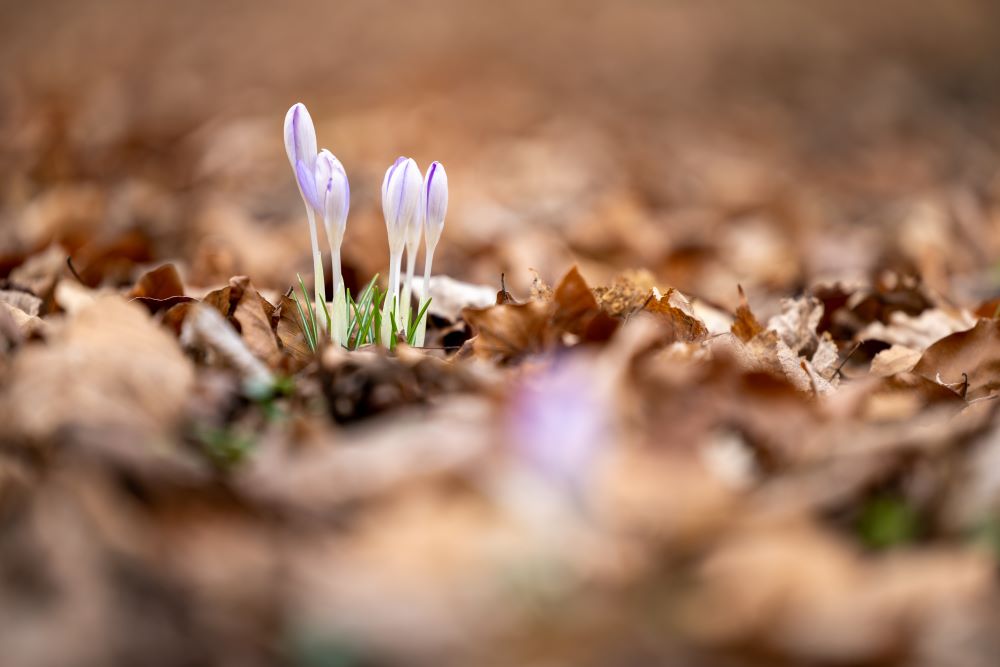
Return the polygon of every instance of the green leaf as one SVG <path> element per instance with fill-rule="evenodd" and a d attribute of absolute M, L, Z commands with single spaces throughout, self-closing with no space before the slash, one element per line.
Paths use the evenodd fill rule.
<path fill-rule="evenodd" d="M 425 315 L 429 306 L 431 300 L 429 297 L 421 308 L 416 317 L 411 323 L 407 335 L 407 343 L 412 346 L 414 343 L 416 333 L 420 322 Z"/>
<path fill-rule="evenodd" d="M 298 311 L 300 321 L 300 325 L 307 343 L 309 346 L 311 351 L 316 352 L 316 344 L 309 322 L 297 295 L 292 291 L 291 295 Z"/>

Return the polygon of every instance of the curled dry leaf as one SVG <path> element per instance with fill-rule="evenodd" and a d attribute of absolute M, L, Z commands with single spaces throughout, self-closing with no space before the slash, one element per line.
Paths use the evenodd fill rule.
<path fill-rule="evenodd" d="M 254 289 L 248 277 L 244 276 L 232 277 L 227 286 L 211 292 L 204 297 L 202 303 L 214 308 L 234 325 L 242 336 L 248 349 L 261 360 L 274 367 L 280 364 L 281 356 L 272 323 L 275 308 Z"/>
<path fill-rule="evenodd" d="M 663 326 L 665 342 L 697 342 L 703 340 L 708 334 L 708 329 L 702 321 L 695 316 L 686 298 L 673 288 L 669 289 L 666 294 L 662 295 L 654 288 L 651 299 L 646 302 L 644 310 L 653 314 Z"/>
<path fill-rule="evenodd" d="M 468 342 L 475 354 L 482 357 L 508 361 L 512 361 L 542 351 L 546 345 L 552 306 L 546 302 L 532 301 L 521 304 L 508 304 L 479 309 L 466 308 L 462 312 L 462 317 L 473 329 L 474 337 Z"/>
<path fill-rule="evenodd" d="M 737 309 L 735 314 L 735 318 L 730 331 L 738 338 L 745 343 L 753 338 L 764 330 L 763 326 L 759 322 L 750 308 L 745 295 L 742 286 L 738 286 L 740 304 Z"/>
<path fill-rule="evenodd" d="M 559 343 L 600 342 L 608 340 L 617 328 L 618 321 L 602 311 L 596 299 L 575 266 L 563 278 L 548 300 L 536 300 L 521 304 L 496 305 L 482 309 L 465 309 L 462 314 L 473 329 L 475 336 L 470 342 L 473 351 L 480 356 L 508 361 L 537 353 Z"/>
<path fill-rule="evenodd" d="M 1000 320 L 988 320 L 982 319 L 970 330 L 951 334 L 930 346 L 913 369 L 915 373 L 942 384 L 965 386 L 965 397 L 971 400 L 993 394 L 1000 385 Z"/>
<path fill-rule="evenodd" d="M 175 266 L 168 263 L 143 274 L 132 289 L 128 292 L 128 296 L 140 302 L 152 312 L 168 309 L 179 303 L 194 301 L 194 299 L 185 295 L 183 283 Z"/>
<path fill-rule="evenodd" d="M 552 317 L 551 326 L 557 331 L 573 334 L 588 342 L 607 340 L 615 332 L 618 322 L 601 310 L 594 295 L 576 267 L 573 267 L 563 278 L 555 289 L 552 300 L 556 307 Z"/>

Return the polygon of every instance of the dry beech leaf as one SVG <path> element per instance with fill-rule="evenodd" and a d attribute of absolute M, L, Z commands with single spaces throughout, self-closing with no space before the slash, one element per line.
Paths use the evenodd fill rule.
<path fill-rule="evenodd" d="M 895 345 L 880 352 L 872 359 L 870 373 L 875 376 L 886 377 L 900 373 L 910 372 L 919 361 L 922 355 L 920 351 L 911 349 L 901 345 Z"/>
<path fill-rule="evenodd" d="M 185 295 L 183 283 L 175 266 L 168 263 L 143 274 L 129 293 L 129 297 L 138 301 L 148 308 L 152 312 L 156 312 L 170 308 L 180 303 L 193 301 L 194 299 Z"/>
<path fill-rule="evenodd" d="M 552 300 L 556 307 L 551 324 L 556 332 L 564 332 L 576 335 L 587 341 L 606 341 L 614 332 L 617 327 L 617 321 L 604 313 L 600 308 L 591 290 L 580 274 L 577 268 L 573 267 L 560 282 L 554 292 Z"/>
<path fill-rule="evenodd" d="M 136 447 L 151 440 L 147 434 L 170 428 L 180 415 L 194 380 L 193 368 L 173 337 L 154 323 L 141 306 L 128 304 L 119 296 L 104 296 L 79 312 L 43 347 L 27 347 L 15 359 L 1 404 L 7 406 L 3 427 L 35 441 L 73 434 L 74 429 L 97 429 L 125 431 L 136 436 Z"/>
<path fill-rule="evenodd" d="M 819 299 L 812 297 L 802 297 L 795 299 L 781 299 L 782 312 L 768 320 L 767 329 L 776 332 L 790 349 L 797 354 L 804 352 L 812 353 L 814 345 L 818 342 L 817 329 L 823 314 L 823 306 Z"/>
<path fill-rule="evenodd" d="M 512 360 L 542 351 L 552 345 L 562 342 L 567 334 L 582 342 L 602 342 L 608 340 L 617 328 L 619 321 L 605 314 L 600 308 L 592 292 L 575 267 L 562 279 L 549 300 L 515 304 L 498 305 L 483 309 L 464 309 L 463 317 L 473 329 L 475 337 L 469 341 L 472 349 L 479 356 L 504 360 Z"/>
<path fill-rule="evenodd" d="M 899 345 L 922 352 L 937 341 L 955 332 L 968 330 L 974 326 L 976 321 L 974 317 L 965 310 L 952 314 L 939 309 L 928 309 L 915 316 L 900 311 L 892 312 L 887 325 L 877 321 L 872 323 L 857 334 L 857 340 L 875 340 L 885 342 L 891 345 Z"/>
<path fill-rule="evenodd" d="M 1000 320 L 985 320 L 981 320 L 970 330 L 951 334 L 930 346 L 913 369 L 915 373 L 945 385 L 967 385 L 965 397 L 971 400 L 992 394 L 1000 385 Z"/>
<path fill-rule="evenodd" d="M 655 282 L 653 275 L 647 271 L 628 271 L 615 278 L 611 285 L 607 287 L 595 287 L 593 292 L 602 310 L 612 317 L 625 318 L 640 310 L 650 298 Z"/>
<path fill-rule="evenodd" d="M 177 296 L 182 296 L 184 292 L 183 284 L 175 265 L 168 263 L 143 274 L 127 295 L 131 298 L 137 298 L 141 297 L 159 300 Z"/>
<path fill-rule="evenodd" d="M 737 309 L 735 315 L 735 319 L 731 327 L 731 332 L 738 338 L 745 343 L 763 331 L 764 329 L 755 316 L 749 306 L 744 292 L 741 286 L 738 286 L 740 304 Z"/>
<path fill-rule="evenodd" d="M 277 318 L 276 335 L 282 349 L 292 359 L 290 370 L 294 372 L 306 366 L 313 359 L 313 353 L 308 344 L 299 318 L 298 309 L 292 298 L 282 295 L 276 310 Z"/>
<path fill-rule="evenodd" d="M 708 334 L 707 328 L 703 322 L 692 314 L 690 306 L 681 294 L 671 287 L 665 295 L 660 296 L 654 288 L 653 298 L 647 301 L 644 310 L 653 314 L 663 327 L 665 342 L 697 342 L 703 340 Z"/>
<path fill-rule="evenodd" d="M 537 301 L 521 304 L 509 304 L 480 309 L 465 308 L 462 312 L 462 318 L 473 328 L 474 336 L 467 344 L 471 345 L 473 352 L 479 356 L 509 361 L 540 352 L 544 349 L 552 310 L 551 304 Z"/>
<path fill-rule="evenodd" d="M 243 289 L 234 311 L 232 317 L 239 325 L 241 334 L 248 348 L 260 359 L 273 366 L 280 362 L 280 354 L 276 337 L 271 325 L 271 315 L 275 310 L 249 283 Z"/>

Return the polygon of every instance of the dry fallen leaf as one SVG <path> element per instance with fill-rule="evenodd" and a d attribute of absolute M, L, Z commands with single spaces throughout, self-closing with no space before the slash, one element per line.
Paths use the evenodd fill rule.
<path fill-rule="evenodd" d="M 55 333 L 46 346 L 27 348 L 15 358 L 0 403 L 4 409 L 3 429 L 29 441 L 56 444 L 56 435 L 72 437 L 75 429 L 102 429 L 124 431 L 136 436 L 136 448 L 151 445 L 149 434 L 170 429 L 178 421 L 194 378 L 193 366 L 181 351 L 175 339 L 152 322 L 141 306 L 128 304 L 121 297 L 105 296 L 75 314 L 64 328 Z"/>
<path fill-rule="evenodd" d="M 654 314 L 663 327 L 664 342 L 697 342 L 703 340 L 708 334 L 708 330 L 704 323 L 694 315 L 687 300 L 677 291 L 672 288 L 661 296 L 654 287 L 652 298 L 645 303 L 644 310 Z"/>
<path fill-rule="evenodd" d="M 971 400 L 992 394 L 1000 385 L 1000 320 L 984 320 L 979 321 L 972 329 L 951 334 L 933 344 L 926 351 L 912 371 L 931 380 L 944 384 L 966 384 L 964 396 Z"/>
<path fill-rule="evenodd" d="M 889 348 L 878 353 L 872 360 L 870 372 L 873 376 L 886 377 L 899 373 L 910 372 L 919 361 L 922 355 L 920 351 L 908 348 L 901 345 L 894 345 Z"/>

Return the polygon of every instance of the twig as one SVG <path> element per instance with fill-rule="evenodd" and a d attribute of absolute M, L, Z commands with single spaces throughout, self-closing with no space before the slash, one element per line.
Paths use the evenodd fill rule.
<path fill-rule="evenodd" d="M 66 263 L 71 273 L 78 281 L 82 285 L 89 287 L 83 280 L 75 268 L 71 256 L 67 256 Z"/>

